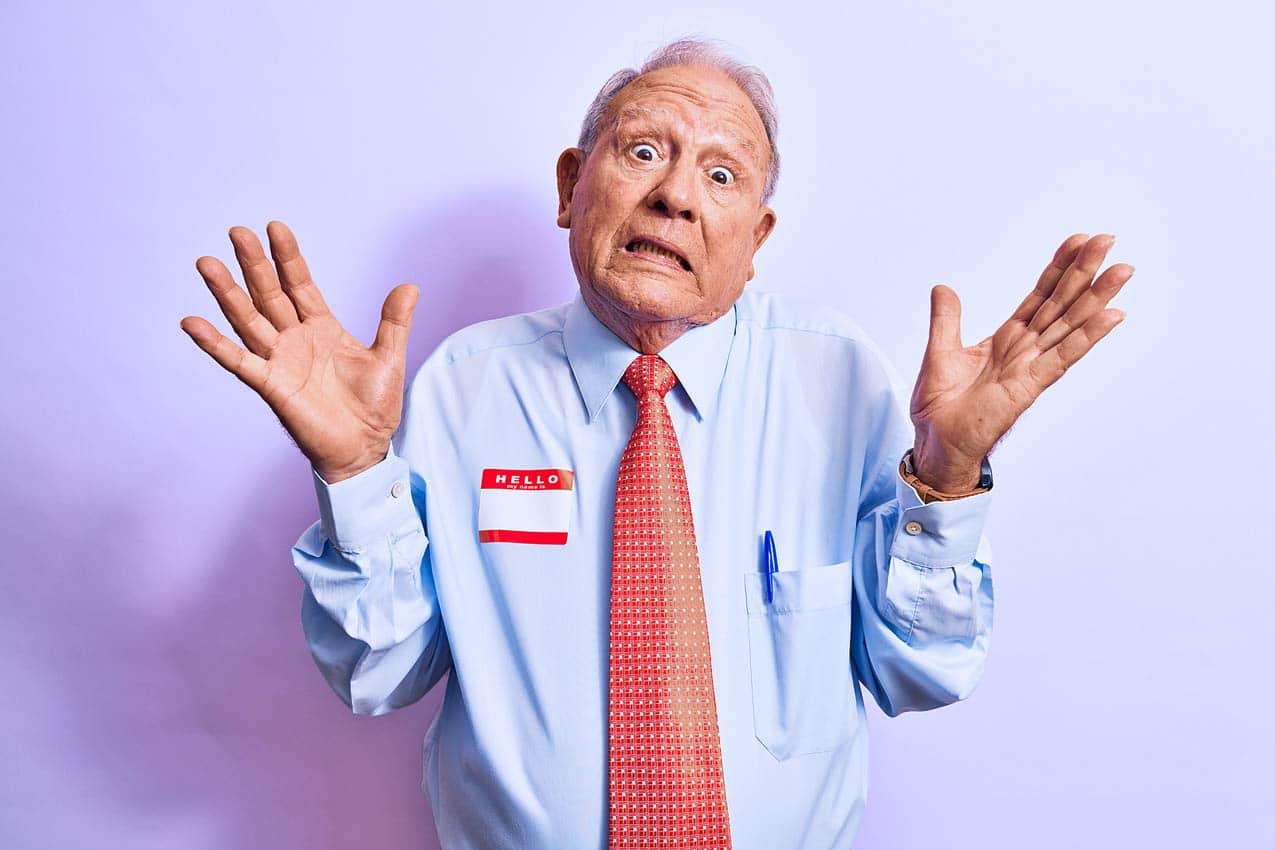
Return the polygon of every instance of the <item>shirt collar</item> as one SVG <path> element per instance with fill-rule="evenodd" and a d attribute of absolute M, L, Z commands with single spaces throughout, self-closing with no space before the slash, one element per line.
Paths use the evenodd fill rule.
<path fill-rule="evenodd" d="M 563 330 L 564 346 L 569 363 L 592 423 L 617 386 L 624 372 L 638 353 L 598 320 L 578 293 L 569 307 Z M 715 402 L 734 338 L 737 322 L 737 307 L 733 305 L 724 315 L 708 324 L 690 328 L 659 353 L 673 370 L 692 403 L 697 419 L 701 419 Z"/>

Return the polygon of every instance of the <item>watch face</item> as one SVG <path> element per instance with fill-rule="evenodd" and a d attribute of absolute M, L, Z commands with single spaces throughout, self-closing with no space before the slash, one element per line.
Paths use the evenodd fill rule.
<path fill-rule="evenodd" d="M 985 456 L 981 465 L 979 487 L 990 489 L 993 485 L 993 479 L 991 467 L 989 459 Z"/>

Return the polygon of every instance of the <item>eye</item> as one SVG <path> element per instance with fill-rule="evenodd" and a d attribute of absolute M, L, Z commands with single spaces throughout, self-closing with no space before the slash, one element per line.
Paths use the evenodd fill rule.
<path fill-rule="evenodd" d="M 722 185 L 727 185 L 733 182 L 735 178 L 732 172 L 725 168 L 718 166 L 710 170 L 709 174 L 711 179 Z"/>
<path fill-rule="evenodd" d="M 640 143 L 635 145 L 630 149 L 632 154 L 637 158 L 646 162 L 651 162 L 658 159 L 658 153 L 652 145 L 644 143 Z"/>

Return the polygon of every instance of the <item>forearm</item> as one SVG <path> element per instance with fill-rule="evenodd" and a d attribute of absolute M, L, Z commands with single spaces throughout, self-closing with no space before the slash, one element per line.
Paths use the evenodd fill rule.
<path fill-rule="evenodd" d="M 330 484 L 314 475 L 321 516 L 293 546 L 293 562 L 306 585 L 302 615 L 307 641 L 317 664 L 338 695 L 357 713 L 382 713 L 419 698 L 444 673 L 449 662 L 423 518 L 413 497 L 408 463 L 391 452 L 382 462 L 352 478 Z M 403 692 L 401 686 L 410 681 L 414 686 Z"/>
<path fill-rule="evenodd" d="M 857 673 L 887 714 L 930 709 L 966 698 L 981 678 L 991 631 L 993 603 L 990 546 L 982 535 L 990 492 L 951 502 L 922 503 L 915 492 L 895 474 L 895 499 L 878 504 L 860 519 L 857 530 L 854 567 L 856 600 L 853 653 Z"/>

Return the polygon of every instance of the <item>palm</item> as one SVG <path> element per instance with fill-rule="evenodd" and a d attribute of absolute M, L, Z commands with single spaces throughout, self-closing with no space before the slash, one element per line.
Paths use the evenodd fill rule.
<path fill-rule="evenodd" d="M 408 329 L 417 294 L 413 284 L 397 286 L 386 299 L 376 340 L 369 349 L 345 330 L 328 309 L 311 278 L 290 231 L 280 222 L 268 226 L 275 263 L 272 267 L 251 230 L 233 227 L 231 234 L 251 297 L 236 285 L 223 265 L 211 257 L 196 265 L 247 350 L 239 347 L 200 317 L 187 317 L 181 324 L 199 346 L 258 393 L 271 408 L 302 451 L 325 477 L 345 477 L 383 457 L 401 416 Z"/>
<path fill-rule="evenodd" d="M 1026 395 L 1008 389 L 1004 366 L 993 354 L 993 340 L 989 337 L 976 345 L 927 360 L 915 386 L 911 403 L 911 414 L 915 424 L 918 420 L 945 433 L 957 434 L 968 444 L 957 448 L 966 448 L 972 455 L 980 445 L 993 444 L 1010 426 L 1027 405 L 1017 402 Z M 984 414 L 975 418 L 972 422 L 962 423 L 966 411 L 980 411 Z"/>
<path fill-rule="evenodd" d="M 930 338 L 911 400 L 911 415 L 917 430 L 918 455 L 928 449 L 934 467 L 975 467 L 1038 396 L 1123 319 L 1123 312 L 1105 307 L 1133 273 L 1133 266 L 1116 264 L 1094 279 L 1114 237 L 1075 235 L 1064 241 L 1030 293 L 996 333 L 967 348 L 960 340 L 960 303 L 952 289 L 937 285 L 932 292 Z"/>
<path fill-rule="evenodd" d="M 389 437 L 398 425 L 401 409 L 404 372 L 401 364 L 384 363 L 345 330 L 332 316 L 311 320 L 282 332 L 269 358 L 267 375 L 261 394 L 308 458 L 357 458 L 362 447 Z"/>

